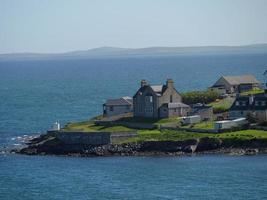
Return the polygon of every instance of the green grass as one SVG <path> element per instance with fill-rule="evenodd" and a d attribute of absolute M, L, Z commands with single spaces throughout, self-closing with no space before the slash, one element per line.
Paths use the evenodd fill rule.
<path fill-rule="evenodd" d="M 224 112 L 228 110 L 229 110 L 232 105 L 234 101 L 234 98 L 228 97 L 227 98 L 221 99 L 208 104 L 209 105 L 213 107 L 214 113 L 217 113 Z"/>
<path fill-rule="evenodd" d="M 241 93 L 241 95 L 245 96 L 250 95 L 252 95 L 264 93 L 264 90 L 259 88 L 255 88 L 251 90 L 246 92 Z"/>
<path fill-rule="evenodd" d="M 200 129 L 214 129 L 214 121 L 209 121 L 205 122 L 201 122 L 197 124 L 194 125 L 193 128 Z"/>
<path fill-rule="evenodd" d="M 164 124 L 173 123 L 177 123 L 181 120 L 177 117 L 167 118 L 161 119 L 145 118 L 137 118 L 129 117 L 127 118 L 121 119 L 121 121 L 126 122 L 130 122 L 146 124 Z"/>
<path fill-rule="evenodd" d="M 68 131 L 76 131 L 93 132 L 98 131 L 115 132 L 119 131 L 122 132 L 135 130 L 122 126 L 100 126 L 96 125 L 91 121 L 84 121 L 86 122 L 81 122 L 71 123 L 67 124 L 63 129 L 63 130 Z"/>
<path fill-rule="evenodd" d="M 267 131 L 257 130 L 245 130 L 233 132 L 216 134 L 214 133 L 198 133 L 182 131 L 166 130 L 141 130 L 143 131 L 138 131 L 138 137 L 128 139 L 122 142 L 124 142 L 124 143 L 129 142 L 133 142 L 154 141 L 181 141 L 191 139 L 196 139 L 206 137 L 212 138 L 227 139 L 238 139 L 242 140 L 259 139 L 267 139 Z"/>
<path fill-rule="evenodd" d="M 217 133 L 202 133 L 182 131 L 170 130 L 161 130 L 156 129 L 152 130 L 137 130 L 138 135 L 137 137 L 131 138 L 121 141 L 121 143 L 133 142 L 152 141 L 181 141 L 191 139 L 196 139 L 206 137 L 212 138 L 227 139 L 243 140 L 258 139 L 267 139 L 267 131 L 259 130 L 245 130 L 233 132 L 223 133 L 215 134 Z M 98 126 L 94 125 L 92 121 L 85 121 L 87 122 L 68 123 L 62 130 L 69 131 L 84 131 L 88 132 L 103 131 L 111 132 L 118 131 L 131 131 L 135 130 L 122 126 L 114 126 L 110 127 L 104 126 Z M 213 121 L 209 122 L 203 122 L 196 124 L 194 128 L 199 128 L 208 129 L 213 128 Z M 177 120 L 164 120 L 160 123 L 167 123 L 175 121 Z"/>

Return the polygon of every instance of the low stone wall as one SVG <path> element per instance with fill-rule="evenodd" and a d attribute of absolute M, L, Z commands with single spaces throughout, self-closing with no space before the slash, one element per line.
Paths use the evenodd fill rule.
<path fill-rule="evenodd" d="M 267 127 L 263 126 L 259 126 L 255 125 L 257 126 L 252 126 L 249 128 L 256 130 L 262 130 L 267 131 Z"/>
<path fill-rule="evenodd" d="M 60 131 L 55 134 L 56 138 L 66 144 L 93 145 L 103 145 L 108 144 L 115 143 L 122 140 L 137 136 L 137 132 L 103 132 L 64 132 Z"/>

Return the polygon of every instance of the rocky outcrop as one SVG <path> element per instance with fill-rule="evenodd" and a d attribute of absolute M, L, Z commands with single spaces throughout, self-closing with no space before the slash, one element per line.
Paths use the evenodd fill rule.
<path fill-rule="evenodd" d="M 260 153 L 267 153 L 267 140 L 258 140 L 254 139 L 250 140 L 236 140 L 209 138 L 193 139 L 181 141 L 149 141 L 133 143 L 117 144 L 94 145 L 78 144 L 67 144 L 61 141 L 56 137 L 52 135 L 43 135 L 30 141 L 27 147 L 16 151 L 18 153 L 30 155 L 58 155 L 93 156 L 108 156 L 117 155 L 121 156 L 144 155 L 186 155 L 196 153 L 225 153 L 233 155 L 252 155 Z"/>

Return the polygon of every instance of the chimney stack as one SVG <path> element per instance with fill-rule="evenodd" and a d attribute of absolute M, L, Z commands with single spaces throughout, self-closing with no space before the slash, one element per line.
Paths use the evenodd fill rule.
<path fill-rule="evenodd" d="M 252 95 L 250 95 L 249 98 L 249 105 L 252 105 L 254 100 L 254 96 Z"/>
<path fill-rule="evenodd" d="M 146 80 L 144 79 L 142 80 L 141 81 L 141 87 L 143 87 L 147 85 L 148 85 Z"/>
<path fill-rule="evenodd" d="M 167 87 L 174 87 L 174 81 L 171 79 L 167 79 L 166 84 Z"/>

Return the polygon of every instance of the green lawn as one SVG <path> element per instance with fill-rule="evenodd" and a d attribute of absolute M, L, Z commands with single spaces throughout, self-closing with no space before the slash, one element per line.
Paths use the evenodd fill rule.
<path fill-rule="evenodd" d="M 230 97 L 226 97 L 228 98 L 221 99 L 208 104 L 209 105 L 213 107 L 215 113 L 225 112 L 225 111 L 229 110 L 232 105 L 234 101 L 234 98 Z"/>
<path fill-rule="evenodd" d="M 201 122 L 197 124 L 194 125 L 193 128 L 200 129 L 214 129 L 214 121 L 209 121 L 205 122 Z"/>
<path fill-rule="evenodd" d="M 252 95 L 264 93 L 264 90 L 259 88 L 253 88 L 255 89 L 245 92 L 241 93 L 241 95 L 247 96 L 248 95 Z"/>
<path fill-rule="evenodd" d="M 128 122 L 140 123 L 149 124 L 157 124 L 159 125 L 162 124 L 177 123 L 181 120 L 177 117 L 167 118 L 161 119 L 145 118 L 137 118 L 130 117 L 122 119 L 121 120 L 121 121 Z"/>
<path fill-rule="evenodd" d="M 245 130 L 227 133 L 222 133 L 218 134 L 212 133 L 196 133 L 183 131 L 165 130 L 159 131 L 161 130 L 141 130 L 143 131 L 138 131 L 138 137 L 134 138 L 127 139 L 127 140 L 123 142 L 131 142 L 152 141 L 178 141 L 190 139 L 194 139 L 206 137 L 212 138 L 229 139 L 238 139 L 243 140 L 254 139 L 267 139 L 267 131 L 257 130 Z"/>
<path fill-rule="evenodd" d="M 122 126 L 99 126 L 95 125 L 92 121 L 84 121 L 86 122 L 81 122 L 71 123 L 67 124 L 62 130 L 69 131 L 79 131 L 90 132 L 101 131 L 112 132 L 119 131 L 123 132 L 126 131 L 130 131 L 135 130 Z"/>

